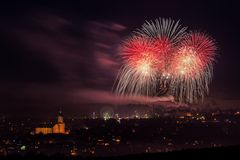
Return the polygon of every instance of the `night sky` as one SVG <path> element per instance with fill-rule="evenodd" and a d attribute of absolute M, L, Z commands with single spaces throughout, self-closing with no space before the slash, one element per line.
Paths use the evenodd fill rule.
<path fill-rule="evenodd" d="M 50 3 L 21 1 L 23 2 L 0 2 L 0 51 L 1 56 L 0 61 L 0 106 L 3 113 L 30 112 L 37 111 L 42 113 L 60 106 L 70 107 L 75 112 L 91 103 L 108 103 L 112 104 L 119 103 L 118 98 L 111 93 L 112 86 L 118 70 L 121 64 L 121 61 L 118 55 L 118 49 L 121 42 L 126 37 L 146 20 L 153 20 L 159 17 L 172 18 L 176 20 L 180 19 L 183 26 L 188 26 L 190 30 L 196 30 L 205 32 L 214 38 L 217 42 L 218 51 L 214 68 L 214 78 L 210 86 L 210 93 L 209 97 L 217 101 L 220 99 L 239 100 L 240 78 L 239 72 L 240 44 L 239 38 L 240 22 L 240 10 L 239 5 L 229 2 L 208 2 L 198 1 L 200 2 L 164 1 L 141 0 L 115 1 L 100 1 L 96 2 L 89 0 L 86 2 L 80 1 L 77 3 L 66 1 L 65 3 L 56 1 Z"/>

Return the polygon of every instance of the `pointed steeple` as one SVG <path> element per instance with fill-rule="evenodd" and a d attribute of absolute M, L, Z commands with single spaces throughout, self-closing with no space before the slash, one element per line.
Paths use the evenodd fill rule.
<path fill-rule="evenodd" d="M 62 107 L 60 105 L 59 110 L 59 114 L 58 112 L 59 116 L 62 116 Z"/>
<path fill-rule="evenodd" d="M 58 123 L 63 123 L 63 117 L 62 112 L 62 108 L 60 106 L 58 114 Z"/>

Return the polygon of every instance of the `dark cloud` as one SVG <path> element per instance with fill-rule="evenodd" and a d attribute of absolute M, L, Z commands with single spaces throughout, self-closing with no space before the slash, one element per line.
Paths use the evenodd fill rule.
<path fill-rule="evenodd" d="M 13 76 L 7 76 L 7 88 L 2 89 L 2 93 L 7 101 L 1 103 L 5 105 L 9 105 L 8 100 L 12 99 L 11 105 L 17 104 L 26 105 L 43 104 L 50 105 L 65 104 L 74 102 L 74 98 L 70 97 L 72 91 L 82 90 L 82 88 L 94 90 L 107 90 L 110 92 L 114 79 L 119 67 L 117 60 L 117 48 L 121 38 L 121 33 L 126 27 L 120 24 L 113 22 L 87 21 L 79 26 L 73 22 L 65 18 L 56 15 L 36 13 L 31 17 L 27 24 L 17 27 L 11 26 L 6 35 L 10 39 L 8 43 L 14 43 L 14 50 L 11 50 L 11 46 L 7 46 L 6 50 L 10 50 L 12 56 L 4 56 L 14 62 L 10 66 L 14 68 L 13 70 L 4 70 Z M 88 103 L 86 100 L 86 95 L 83 97 L 73 96 L 79 103 L 83 102 Z M 16 50 L 15 45 L 19 46 L 20 54 Z M 101 91 L 97 92 L 101 96 Z M 90 93 L 88 96 L 93 97 Z M 13 91 L 15 87 L 15 93 Z"/>
<path fill-rule="evenodd" d="M 119 24 L 112 22 L 86 22 L 76 30 L 73 26 L 73 22 L 59 16 L 46 14 L 42 15 L 38 14 L 32 19 L 32 23 L 25 26 L 20 28 L 12 28 L 12 32 L 10 32 L 11 38 L 17 39 L 19 44 L 24 48 L 30 52 L 29 59 L 32 60 L 31 57 L 36 57 L 42 59 L 48 64 L 52 65 L 59 77 L 64 83 L 79 84 L 90 81 L 95 78 L 104 77 L 102 74 L 108 71 L 108 76 L 116 72 L 118 65 L 115 58 L 116 56 L 116 48 L 121 38 L 119 33 L 126 28 Z M 35 27 L 31 29 L 28 28 L 28 25 L 32 25 L 33 23 Z M 84 32 L 85 36 L 81 36 L 80 32 Z M 70 34 L 69 30 L 70 30 L 76 34 Z M 42 65 L 46 65 L 43 62 Z"/>

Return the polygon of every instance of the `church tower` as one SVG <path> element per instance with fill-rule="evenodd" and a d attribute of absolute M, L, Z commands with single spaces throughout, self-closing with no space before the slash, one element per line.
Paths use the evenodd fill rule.
<path fill-rule="evenodd" d="M 53 133 L 61 134 L 65 134 L 65 124 L 63 120 L 63 117 L 61 108 L 60 108 L 57 119 L 57 123 L 53 126 Z"/>
<path fill-rule="evenodd" d="M 59 123 L 63 123 L 63 119 L 62 110 L 61 107 L 58 114 L 57 122 Z"/>
<path fill-rule="evenodd" d="M 45 124 L 44 126 L 35 128 L 35 134 L 41 134 L 39 133 L 46 134 L 66 134 L 70 133 L 68 131 L 66 132 L 65 128 L 65 124 L 63 118 L 62 110 L 61 107 L 58 113 L 57 120 L 57 122 L 53 125 L 55 126 L 47 127 Z"/>

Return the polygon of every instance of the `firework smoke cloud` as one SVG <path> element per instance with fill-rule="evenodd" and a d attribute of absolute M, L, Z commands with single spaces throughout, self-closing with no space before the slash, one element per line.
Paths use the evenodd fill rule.
<path fill-rule="evenodd" d="M 127 95 L 136 96 L 140 95 L 149 96 L 154 96 L 173 95 L 176 102 L 192 104 L 204 99 L 204 96 L 208 94 L 209 90 L 209 85 L 213 75 L 213 64 L 216 51 L 215 41 L 205 33 L 197 32 L 187 31 L 187 27 L 181 25 L 179 20 L 177 21 L 170 19 L 159 18 L 154 21 L 147 21 L 128 38 L 121 44 L 120 55 L 124 63 L 120 69 L 114 85 L 114 90 L 117 95 Z"/>

